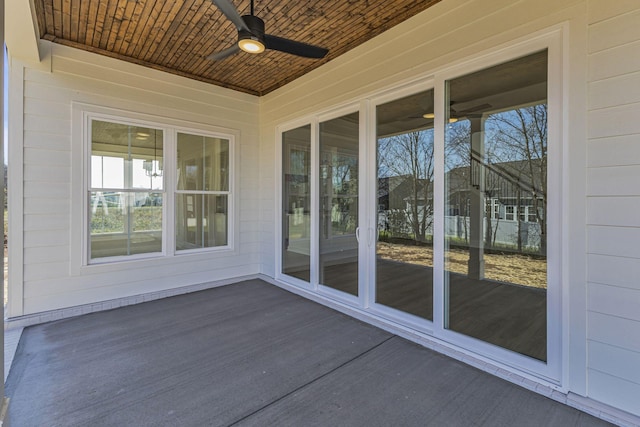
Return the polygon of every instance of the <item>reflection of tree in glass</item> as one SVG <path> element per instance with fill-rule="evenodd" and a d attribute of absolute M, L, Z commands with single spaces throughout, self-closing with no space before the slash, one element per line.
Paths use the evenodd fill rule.
<path fill-rule="evenodd" d="M 517 208 L 518 232 L 518 250 L 522 249 L 520 228 L 523 221 L 528 221 L 532 215 L 539 225 L 540 241 L 539 253 L 546 254 L 546 223 L 547 189 L 547 107 L 546 103 L 533 105 L 491 115 L 487 118 L 485 126 L 488 162 L 495 165 L 499 165 L 502 172 L 508 176 L 513 183 L 513 190 Z M 529 215 L 525 216 L 525 206 L 528 207 Z"/>
<path fill-rule="evenodd" d="M 547 153 L 547 104 L 536 104 L 484 116 L 483 121 L 484 139 L 483 154 L 478 158 L 471 158 L 471 121 L 466 119 L 447 125 L 445 152 L 445 168 L 448 198 L 446 215 L 465 218 L 469 217 L 469 197 L 475 181 L 482 177 L 482 189 L 485 199 L 485 244 L 490 247 L 495 245 L 500 218 L 517 221 L 514 243 L 518 251 L 524 250 L 523 231 L 524 222 L 536 222 L 537 227 L 527 227 L 528 241 L 538 240 L 535 250 L 542 254 L 546 254 Z M 467 242 L 467 220 L 459 221 L 459 237 Z M 475 182 L 476 188 L 480 188 L 480 182 Z M 499 201 L 498 208 L 494 202 Z"/>
<path fill-rule="evenodd" d="M 324 160 L 321 169 L 322 187 L 327 191 L 322 201 L 322 210 L 324 217 L 330 219 L 331 227 L 331 234 L 354 234 L 357 227 L 358 209 L 357 203 L 358 191 L 358 161 L 357 156 L 345 153 L 332 153 L 328 152 L 323 155 Z"/>
<path fill-rule="evenodd" d="M 425 241 L 427 234 L 431 229 L 433 218 L 433 130 L 415 131 L 378 140 L 378 163 L 379 177 L 388 180 L 390 220 L 395 224 L 398 218 L 402 218 L 410 228 L 416 241 Z M 402 230 L 395 230 L 396 224 L 390 231 L 395 234 L 402 234 Z"/>

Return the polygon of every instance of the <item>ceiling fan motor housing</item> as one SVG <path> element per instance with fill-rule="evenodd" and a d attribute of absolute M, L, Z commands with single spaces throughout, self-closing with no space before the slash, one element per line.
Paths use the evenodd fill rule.
<path fill-rule="evenodd" d="M 264 43 L 265 26 L 263 20 L 253 15 L 245 15 L 241 17 L 246 24 L 250 31 L 250 32 L 243 30 L 239 30 L 239 37 L 242 41 L 242 39 L 251 39 L 261 41 L 259 42 Z"/>

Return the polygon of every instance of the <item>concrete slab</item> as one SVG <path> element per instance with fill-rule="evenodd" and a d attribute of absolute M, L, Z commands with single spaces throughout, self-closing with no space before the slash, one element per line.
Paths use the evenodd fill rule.
<path fill-rule="evenodd" d="M 125 425 L 137 426 L 316 425 L 530 425 L 602 425 L 606 423 L 441 355 L 258 280 L 256 280 L 26 328 L 23 333 L 6 386 L 6 393 L 11 399 L 12 423 L 21 426 L 102 426 Z"/>
<path fill-rule="evenodd" d="M 509 426 L 604 426 L 608 423 L 534 393 L 400 338 L 394 337 L 324 377 L 270 405 L 263 410 L 248 417 L 239 424 L 245 426 L 277 425 L 282 426 Z"/>

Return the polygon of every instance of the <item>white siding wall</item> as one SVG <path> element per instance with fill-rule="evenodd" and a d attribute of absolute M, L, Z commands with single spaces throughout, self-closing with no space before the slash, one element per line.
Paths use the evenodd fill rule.
<path fill-rule="evenodd" d="M 11 184 L 12 203 L 10 302 L 8 315 L 12 317 L 95 302 L 259 273 L 260 238 L 254 227 L 259 216 L 256 183 L 258 179 L 258 98 L 62 46 L 45 43 L 45 49 L 52 52 L 43 63 L 32 67 L 13 61 L 11 71 L 13 90 L 10 107 L 14 113 L 11 119 L 10 163 L 14 180 Z M 72 211 L 83 208 L 72 204 L 71 178 L 79 175 L 72 168 L 72 105 L 73 101 L 152 115 L 159 117 L 219 127 L 240 133 L 236 148 L 236 246 L 234 251 L 145 260 L 94 267 L 77 272 L 72 229 L 81 225 L 71 223 Z M 21 172 L 24 179 L 24 188 L 17 188 Z M 20 147 L 21 127 L 25 143 Z M 21 111 L 25 109 L 22 117 L 15 111 Z M 23 191 L 23 204 L 19 202 Z"/>
<path fill-rule="evenodd" d="M 633 0 L 622 1 L 589 0 L 588 53 L 588 109 L 588 190 L 587 213 L 588 263 L 587 267 L 588 291 L 587 301 L 588 317 L 588 393 L 593 398 L 636 414 L 640 414 L 640 133 L 640 2 Z"/>

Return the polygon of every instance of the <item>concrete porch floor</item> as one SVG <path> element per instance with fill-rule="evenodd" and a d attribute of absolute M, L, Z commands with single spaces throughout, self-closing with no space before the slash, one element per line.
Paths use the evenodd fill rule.
<path fill-rule="evenodd" d="M 6 393 L 11 399 L 11 417 L 13 426 L 227 426 L 231 425 L 332 426 L 602 426 L 608 423 L 300 297 L 258 280 L 250 281 L 25 328 L 6 385 Z"/>

